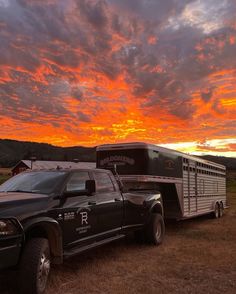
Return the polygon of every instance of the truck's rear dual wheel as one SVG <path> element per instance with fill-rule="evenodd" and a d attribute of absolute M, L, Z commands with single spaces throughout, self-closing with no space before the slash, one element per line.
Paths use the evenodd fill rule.
<path fill-rule="evenodd" d="M 157 213 L 153 213 L 151 217 L 151 219 L 147 226 L 146 233 L 146 237 L 148 242 L 158 246 L 159 245 L 163 242 L 165 231 L 165 226 L 164 221 L 162 215 Z"/>
<path fill-rule="evenodd" d="M 19 272 L 19 287 L 20 293 L 25 294 L 41 294 L 45 291 L 50 270 L 50 252 L 48 240 L 44 238 L 34 238 L 29 240 L 26 245 L 21 258 Z"/>

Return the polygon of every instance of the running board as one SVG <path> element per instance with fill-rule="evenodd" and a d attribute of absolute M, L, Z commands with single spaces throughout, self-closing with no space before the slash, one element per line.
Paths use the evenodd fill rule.
<path fill-rule="evenodd" d="M 119 235 L 112 237 L 96 242 L 93 243 L 89 245 L 77 248 L 72 248 L 74 249 L 64 251 L 64 257 L 65 259 L 73 256 L 78 254 L 96 247 L 98 247 L 110 242 L 124 238 L 125 236 L 126 235 L 123 234 Z"/>

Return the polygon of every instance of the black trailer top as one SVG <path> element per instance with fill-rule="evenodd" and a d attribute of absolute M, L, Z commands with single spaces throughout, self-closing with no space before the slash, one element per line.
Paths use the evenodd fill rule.
<path fill-rule="evenodd" d="M 152 150 L 158 152 L 168 153 L 168 154 L 177 156 L 196 161 L 207 165 L 212 165 L 221 169 L 226 170 L 226 166 L 210 161 L 200 158 L 200 157 L 188 154 L 175 150 L 156 145 L 142 142 L 130 142 L 132 143 L 127 143 L 107 144 L 101 145 L 96 148 L 97 153 L 98 152 L 103 151 L 122 150 L 126 150 L 133 149 L 131 150 L 141 149 L 145 149 Z"/>

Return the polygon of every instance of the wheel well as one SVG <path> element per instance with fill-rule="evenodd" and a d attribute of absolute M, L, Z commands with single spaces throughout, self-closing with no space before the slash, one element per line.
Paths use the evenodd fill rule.
<path fill-rule="evenodd" d="M 39 237 L 48 239 L 48 236 L 46 230 L 41 226 L 35 226 L 32 228 L 27 232 L 26 233 L 25 238 L 26 242 L 31 239 L 34 238 L 35 238 Z"/>
<path fill-rule="evenodd" d="M 152 209 L 152 213 L 157 213 L 163 216 L 163 209 L 161 205 L 160 204 L 156 204 Z"/>
<path fill-rule="evenodd" d="M 28 230 L 25 235 L 25 242 L 26 242 L 33 238 L 44 238 L 48 240 L 52 257 L 52 262 L 58 264 L 62 263 L 63 255 L 62 241 L 61 234 L 57 231 L 53 225 L 44 223 L 45 224 L 41 224 L 35 225 L 29 229 Z"/>

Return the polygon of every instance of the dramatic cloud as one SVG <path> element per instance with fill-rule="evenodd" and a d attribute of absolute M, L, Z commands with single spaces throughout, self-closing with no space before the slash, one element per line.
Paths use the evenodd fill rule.
<path fill-rule="evenodd" d="M 93 145 L 110 142 L 139 140 L 154 143 L 201 142 L 209 139 L 228 140 L 236 137 L 236 21 L 236 2 L 229 0 L 102 0 L 36 0 L 0 0 L 0 107 L 1 137 L 47 142 L 67 146 L 76 144 Z M 226 144 L 227 148 L 219 148 L 219 152 L 229 151 L 234 152 L 234 144 Z"/>

